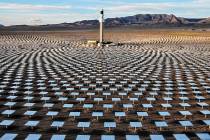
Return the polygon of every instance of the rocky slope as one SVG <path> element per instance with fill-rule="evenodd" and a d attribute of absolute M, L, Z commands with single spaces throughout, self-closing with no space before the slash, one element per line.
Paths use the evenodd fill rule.
<path fill-rule="evenodd" d="M 175 15 L 159 14 L 139 14 L 137 15 L 124 17 L 108 18 L 105 21 L 105 26 L 108 27 L 125 27 L 123 26 L 130 27 L 179 27 L 210 27 L 210 18 L 200 18 L 198 19 L 194 18 L 190 18 L 176 17 Z M 0 27 L 1 29 L 10 30 L 52 30 L 73 29 L 87 29 L 96 28 L 100 25 L 98 20 L 82 20 L 84 21 L 80 21 L 72 23 L 51 24 L 37 26 L 19 25 L 3 27 Z"/>

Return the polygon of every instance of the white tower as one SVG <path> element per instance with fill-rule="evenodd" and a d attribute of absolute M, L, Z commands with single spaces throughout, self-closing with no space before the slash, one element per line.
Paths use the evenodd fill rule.
<path fill-rule="evenodd" d="M 100 46 L 104 45 L 103 44 L 104 39 L 103 41 L 104 34 L 104 30 L 103 32 L 104 28 L 103 30 L 104 26 L 103 28 L 104 20 L 104 12 L 103 8 L 100 12 L 100 21 L 99 19 L 100 25 Z"/>

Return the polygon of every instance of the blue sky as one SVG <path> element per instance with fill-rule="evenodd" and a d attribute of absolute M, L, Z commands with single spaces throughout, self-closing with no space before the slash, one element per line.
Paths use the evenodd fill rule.
<path fill-rule="evenodd" d="M 144 14 L 148 13 L 155 14 L 173 14 L 177 16 L 198 18 L 203 17 L 210 17 L 210 0 L 0 0 L 0 24 L 8 25 L 27 24 L 33 25 L 44 24 L 51 24 L 67 22 L 72 22 L 80 20 L 89 19 L 98 19 L 98 11 L 102 8 L 106 9 L 105 10 L 106 17 L 117 17 L 133 15 L 138 14 Z"/>

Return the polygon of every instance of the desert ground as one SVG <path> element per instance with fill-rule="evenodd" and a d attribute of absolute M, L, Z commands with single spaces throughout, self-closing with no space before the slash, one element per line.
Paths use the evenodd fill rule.
<path fill-rule="evenodd" d="M 105 40 L 113 42 L 113 44 L 102 47 L 87 45 L 84 43 L 88 40 L 98 40 L 98 30 L 69 31 L 0 32 L 0 139 L 45 139 L 43 140 L 52 139 L 60 140 L 64 139 L 77 140 L 134 140 L 145 139 L 160 140 L 164 139 L 175 140 L 206 140 L 210 139 L 210 32 L 202 30 L 177 30 L 173 29 L 149 30 L 129 30 L 111 29 L 105 31 Z"/>

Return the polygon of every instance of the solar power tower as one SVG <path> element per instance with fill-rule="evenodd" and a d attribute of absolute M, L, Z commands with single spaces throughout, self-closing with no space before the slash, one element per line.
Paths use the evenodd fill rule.
<path fill-rule="evenodd" d="M 100 12 L 100 20 L 99 18 L 100 26 L 100 46 L 104 45 L 103 44 L 104 38 L 103 40 L 104 36 L 104 26 L 103 28 L 104 20 L 104 11 L 103 8 Z"/>

